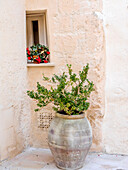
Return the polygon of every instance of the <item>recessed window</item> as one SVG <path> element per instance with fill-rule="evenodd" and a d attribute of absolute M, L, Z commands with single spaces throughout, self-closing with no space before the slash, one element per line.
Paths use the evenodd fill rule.
<path fill-rule="evenodd" d="M 29 46 L 40 44 L 48 46 L 47 39 L 47 35 L 46 20 L 46 16 L 45 12 L 35 11 L 27 11 L 26 14 L 26 35 L 27 43 L 27 47 L 31 47 Z"/>

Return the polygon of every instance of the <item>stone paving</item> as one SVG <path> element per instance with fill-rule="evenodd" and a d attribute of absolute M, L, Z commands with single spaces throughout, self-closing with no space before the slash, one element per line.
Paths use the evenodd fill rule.
<path fill-rule="evenodd" d="M 9 161 L 2 162 L 0 166 L 0 170 L 56 170 L 58 169 L 55 165 L 52 155 L 49 149 L 40 149 L 30 148 L 25 151 L 17 156 L 13 159 Z M 87 157 L 83 168 L 80 170 L 128 170 L 128 156 L 114 155 L 100 154 L 94 153 L 90 153 Z"/>

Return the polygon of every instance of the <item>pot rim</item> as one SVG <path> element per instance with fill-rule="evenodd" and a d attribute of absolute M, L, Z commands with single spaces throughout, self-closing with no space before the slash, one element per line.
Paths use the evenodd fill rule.
<path fill-rule="evenodd" d="M 81 119 L 85 118 L 85 113 L 83 113 L 79 115 L 64 115 L 57 112 L 56 111 L 55 116 L 63 119 Z"/>

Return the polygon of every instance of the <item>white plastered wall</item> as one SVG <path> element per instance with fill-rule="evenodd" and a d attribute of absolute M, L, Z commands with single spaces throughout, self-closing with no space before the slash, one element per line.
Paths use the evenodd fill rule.
<path fill-rule="evenodd" d="M 26 46 L 25 23 L 25 0 L 20 1 L 14 0 L 5 0 L 0 2 L 0 160 L 6 159 L 14 156 L 23 150 L 27 146 L 29 145 L 30 115 L 29 105 L 28 100 L 26 97 L 27 83 L 27 79 L 26 54 L 26 49 L 25 51 Z"/>
<path fill-rule="evenodd" d="M 128 1 L 124 0 L 103 0 L 104 8 L 103 7 L 104 21 L 105 34 L 106 44 L 106 87 L 105 94 L 106 98 L 105 115 L 103 125 L 103 140 L 104 150 L 108 153 L 128 154 Z"/>

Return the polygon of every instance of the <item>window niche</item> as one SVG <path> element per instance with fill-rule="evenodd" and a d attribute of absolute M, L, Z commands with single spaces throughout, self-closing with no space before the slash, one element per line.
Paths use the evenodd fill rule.
<path fill-rule="evenodd" d="M 26 11 L 26 31 L 27 47 L 31 48 L 30 47 L 30 46 L 40 44 L 48 46 L 47 35 L 46 17 L 46 11 Z"/>
<path fill-rule="evenodd" d="M 28 48 L 26 49 L 30 49 L 31 46 L 35 45 L 40 44 L 45 46 L 44 49 L 49 48 L 48 40 L 47 29 L 46 15 L 46 11 L 47 10 L 43 11 L 37 10 L 39 11 L 26 11 L 26 43 Z M 47 51 L 43 50 L 39 52 L 40 54 L 41 55 L 37 55 L 33 54 L 33 57 L 28 56 L 29 53 L 27 51 L 27 67 L 35 67 L 50 66 L 55 66 L 54 64 L 50 62 L 50 54 L 49 50 Z M 44 53 L 45 54 L 45 58 L 41 57 Z M 47 52 L 47 56 L 46 54 Z M 40 60 L 39 58 L 40 56 Z M 38 62 L 37 60 L 38 58 Z"/>

